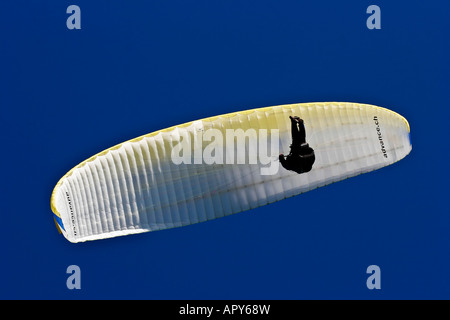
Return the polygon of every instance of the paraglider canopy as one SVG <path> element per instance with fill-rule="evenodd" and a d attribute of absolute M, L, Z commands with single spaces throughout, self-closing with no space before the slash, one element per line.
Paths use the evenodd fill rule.
<path fill-rule="evenodd" d="M 329 102 L 286 105 L 243 111 L 195 121 L 154 132 L 120 144 L 91 157 L 71 170 L 57 183 L 51 198 L 51 206 L 57 226 L 65 237 L 72 242 L 78 242 L 178 227 L 213 219 L 247 210 L 280 200 L 344 179 L 384 167 L 405 157 L 411 150 L 408 122 L 401 116 L 390 110 L 366 104 Z"/>

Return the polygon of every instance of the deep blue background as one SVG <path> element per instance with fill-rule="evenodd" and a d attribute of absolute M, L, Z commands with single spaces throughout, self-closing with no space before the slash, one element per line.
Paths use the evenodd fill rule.
<path fill-rule="evenodd" d="M 76 299 L 81 298 L 210 299 L 393 299 L 450 298 L 450 222 L 448 204 L 449 157 L 448 140 L 449 98 L 449 1 L 236 1 L 186 0 L 148 1 L 51 1 L 2 1 L 0 5 L 0 89 L 1 125 L 0 298 Z M 209 116 L 257 107 L 316 101 L 343 101 L 368 103 L 387 107 L 405 116 L 411 124 L 413 149 L 407 158 L 391 166 L 248 212 L 188 227 L 72 245 L 57 233 L 50 208 L 50 195 L 55 184 L 69 169 L 94 154 L 123 141 L 170 126 Z M 81 7 L 81 30 L 66 29 L 66 8 L 73 3 Z M 366 289 L 366 268 L 373 263 L 381 267 L 381 290 Z M 73 263 L 81 268 L 81 290 L 66 289 L 66 268 Z M 366 8 L 373 3 L 381 7 L 381 30 L 368 30 Z"/>

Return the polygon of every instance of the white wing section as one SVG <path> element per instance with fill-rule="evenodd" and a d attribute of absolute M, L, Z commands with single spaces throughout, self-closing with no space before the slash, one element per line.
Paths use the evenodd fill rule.
<path fill-rule="evenodd" d="M 52 207 L 57 221 L 65 237 L 72 242 L 77 242 L 164 229 L 188 225 L 251 209 L 292 196 L 338 181 L 383 167 L 402 159 L 410 152 L 409 125 L 405 119 L 392 111 L 375 106 L 349 103 L 310 103 L 272 107 L 252 110 L 205 119 L 159 131 L 124 143 L 103 152 L 78 165 L 59 181 L 52 194 Z M 311 172 L 300 174 L 286 170 L 279 164 L 278 153 L 288 153 L 291 142 L 291 126 L 289 115 L 297 115 L 305 121 L 307 141 L 314 150 L 316 159 Z M 231 131 L 235 136 L 228 138 Z"/>

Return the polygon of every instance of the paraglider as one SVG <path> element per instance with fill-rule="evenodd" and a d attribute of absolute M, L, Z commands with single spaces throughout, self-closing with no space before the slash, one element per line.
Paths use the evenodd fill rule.
<path fill-rule="evenodd" d="M 291 121 L 291 125 L 292 143 L 290 147 L 291 150 L 288 156 L 285 157 L 282 153 L 279 157 L 280 162 L 285 169 L 294 171 L 300 174 L 310 171 L 315 161 L 314 151 L 309 145 L 306 141 L 306 132 L 304 122 L 303 120 L 296 116 L 290 116 Z"/>
<path fill-rule="evenodd" d="M 51 198 L 51 206 L 57 226 L 65 237 L 73 243 L 184 226 L 221 217 L 255 208 L 299 194 L 341 180 L 384 167 L 402 159 L 410 153 L 409 125 L 405 118 L 390 110 L 372 105 L 353 103 L 326 102 L 285 105 L 255 109 L 198 120 L 151 133 L 125 142 L 104 151 L 84 161 L 64 175 L 54 188 Z M 281 151 L 290 150 L 291 157 L 282 155 Z"/>

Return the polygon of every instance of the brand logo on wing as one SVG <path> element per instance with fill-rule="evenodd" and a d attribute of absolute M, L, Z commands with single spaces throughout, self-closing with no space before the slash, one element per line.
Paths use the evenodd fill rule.
<path fill-rule="evenodd" d="M 379 123 L 378 117 L 376 116 L 375 115 L 373 119 L 376 126 L 377 136 L 378 134 L 378 139 L 380 143 L 382 153 L 385 158 L 388 158 L 387 152 L 385 148 L 385 146 L 382 135 Z"/>
<path fill-rule="evenodd" d="M 66 196 L 68 203 L 70 214 L 70 221 L 71 219 L 74 235 L 75 237 L 77 234 L 77 232 L 75 224 L 75 219 L 74 212 L 71 199 L 68 192 L 66 192 Z"/>

